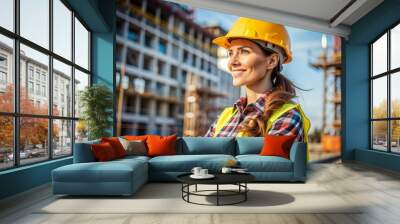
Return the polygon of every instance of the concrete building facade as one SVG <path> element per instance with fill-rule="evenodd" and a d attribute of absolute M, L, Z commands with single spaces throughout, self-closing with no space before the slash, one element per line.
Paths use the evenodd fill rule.
<path fill-rule="evenodd" d="M 192 10 L 170 2 L 150 0 L 140 1 L 133 0 L 119 2 L 117 8 L 117 53 L 117 86 L 120 81 L 125 93 L 124 97 L 122 119 L 122 134 L 145 134 L 149 133 L 165 135 L 175 133 L 181 136 L 183 127 L 184 105 L 186 90 L 186 80 L 189 73 L 200 77 L 199 87 L 205 87 L 225 94 L 227 98 L 221 98 L 208 103 L 217 109 L 209 114 L 210 124 L 215 120 L 223 107 L 230 106 L 239 96 L 239 89 L 232 87 L 232 79 L 229 73 L 219 67 L 218 47 L 210 43 L 215 36 L 205 28 L 193 22 Z"/>

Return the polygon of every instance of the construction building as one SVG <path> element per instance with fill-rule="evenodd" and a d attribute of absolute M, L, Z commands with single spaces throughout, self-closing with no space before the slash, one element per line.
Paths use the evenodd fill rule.
<path fill-rule="evenodd" d="M 232 78 L 228 73 L 218 67 L 218 47 L 211 42 L 215 35 L 207 29 L 193 22 L 193 10 L 174 3 L 156 0 L 122 0 L 117 2 L 117 47 L 116 58 L 118 100 L 117 117 L 118 121 L 117 128 L 121 135 L 128 134 L 138 135 L 150 133 L 164 135 L 175 133 L 179 136 L 185 135 L 184 130 L 184 121 L 189 122 L 187 128 L 197 132 L 187 132 L 186 135 L 204 135 L 207 128 L 217 117 L 223 107 L 230 106 L 238 98 L 240 90 L 232 87 Z M 191 111 L 187 99 L 189 95 L 197 98 L 194 102 L 201 104 L 198 111 Z M 201 121 L 197 115 L 190 115 L 190 112 L 201 113 Z M 189 85 L 195 85 L 191 92 L 187 92 Z M 201 129 L 196 129 L 199 125 L 192 122 L 200 122 Z M 189 113 L 185 118 L 185 112 Z"/>

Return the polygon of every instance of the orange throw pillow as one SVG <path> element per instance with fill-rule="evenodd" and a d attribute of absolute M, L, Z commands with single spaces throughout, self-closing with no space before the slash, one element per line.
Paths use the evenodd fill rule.
<path fill-rule="evenodd" d="M 148 136 L 149 135 L 142 135 L 140 136 L 122 136 L 123 138 L 129 141 L 134 141 L 138 140 L 142 141 L 146 141 L 146 140 Z"/>
<path fill-rule="evenodd" d="M 92 144 L 91 146 L 91 149 L 97 161 L 107 161 L 112 160 L 117 158 L 117 155 L 116 157 L 115 152 L 110 143 L 106 142 L 103 143 L 96 144 Z"/>
<path fill-rule="evenodd" d="M 166 136 L 152 135 L 148 135 L 147 139 L 148 155 L 152 157 L 156 156 L 167 155 L 176 155 L 176 143 L 177 137 L 176 135 Z"/>
<path fill-rule="evenodd" d="M 107 142 L 111 145 L 114 150 L 115 154 L 116 154 L 117 158 L 125 157 L 126 155 L 126 150 L 125 150 L 117 137 L 103 137 L 101 140 L 101 142 Z"/>
<path fill-rule="evenodd" d="M 278 156 L 283 157 L 287 159 L 290 159 L 290 149 L 294 140 L 295 140 L 296 136 L 297 135 L 288 135 L 284 136 L 272 135 L 265 135 L 264 138 L 264 142 L 263 147 L 260 153 L 260 155 L 265 156 Z"/>

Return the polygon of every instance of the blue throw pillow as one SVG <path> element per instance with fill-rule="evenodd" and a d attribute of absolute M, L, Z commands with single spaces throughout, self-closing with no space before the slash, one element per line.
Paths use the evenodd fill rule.
<path fill-rule="evenodd" d="M 237 146 L 236 153 L 237 155 L 250 154 L 258 154 L 260 153 L 264 143 L 264 138 L 262 137 L 238 137 L 236 138 Z"/>

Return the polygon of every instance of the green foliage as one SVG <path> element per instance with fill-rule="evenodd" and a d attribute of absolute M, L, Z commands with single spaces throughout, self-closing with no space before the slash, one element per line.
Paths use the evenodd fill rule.
<path fill-rule="evenodd" d="M 386 138 L 387 136 L 387 121 L 374 121 L 373 124 L 373 132 L 374 138 Z M 375 107 L 373 107 L 373 118 L 388 118 L 387 107 L 387 100 L 383 100 Z M 400 117 L 400 100 L 398 99 L 392 99 L 391 102 L 391 116 L 392 118 L 396 118 Z M 400 122 L 396 120 L 392 120 L 394 121 L 391 121 L 391 131 L 392 139 L 396 139 L 396 142 L 400 137 Z"/>
<path fill-rule="evenodd" d="M 80 103 L 79 105 L 82 109 L 82 114 L 81 118 L 87 126 L 89 134 L 89 139 L 91 140 L 103 137 L 110 136 L 110 133 L 106 130 L 109 130 L 113 123 L 112 119 L 113 111 L 112 112 L 113 104 L 113 93 L 105 85 L 101 84 L 96 84 L 85 88 L 80 94 Z"/>

